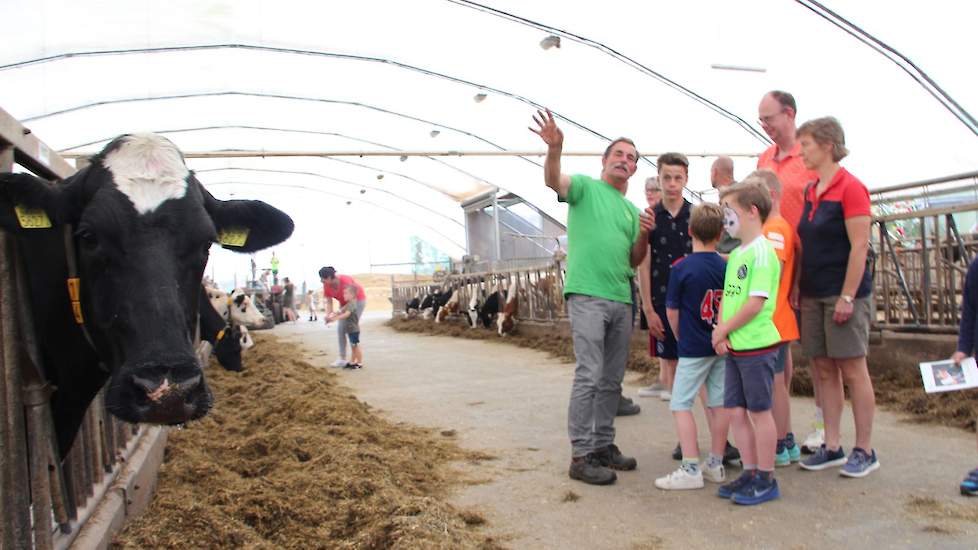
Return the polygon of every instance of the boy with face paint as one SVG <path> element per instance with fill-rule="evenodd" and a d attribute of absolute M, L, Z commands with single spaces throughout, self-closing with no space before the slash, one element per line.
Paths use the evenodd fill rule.
<path fill-rule="evenodd" d="M 719 323 L 713 332 L 712 343 L 718 355 L 727 354 L 724 403 L 741 455 L 743 473 L 738 479 L 721 487 L 717 494 L 740 505 L 753 505 L 780 498 L 779 488 L 773 476 L 777 431 L 772 411 L 772 395 L 775 365 L 781 338 L 773 319 L 780 282 L 780 262 L 771 243 L 764 237 L 762 228 L 771 210 L 771 196 L 763 181 L 757 178 L 748 179 L 725 190 L 721 196 L 727 230 L 732 237 L 740 239 L 743 244 L 731 252 L 726 269 Z"/>

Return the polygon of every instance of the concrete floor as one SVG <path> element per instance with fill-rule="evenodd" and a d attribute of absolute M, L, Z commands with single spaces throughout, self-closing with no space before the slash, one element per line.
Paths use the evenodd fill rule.
<path fill-rule="evenodd" d="M 637 471 L 619 473 L 618 483 L 609 487 L 590 487 L 567 478 L 569 447 L 566 434 L 566 416 L 573 366 L 535 351 L 499 343 L 399 333 L 383 326 L 383 315 L 368 314 L 361 327 L 366 368 L 356 371 L 340 371 L 343 382 L 354 389 L 359 398 L 394 419 L 456 432 L 460 445 L 492 453 L 498 460 L 460 465 L 467 475 L 486 482 L 460 488 L 452 500 L 460 506 L 482 510 L 489 520 L 488 531 L 512 548 L 703 548 L 719 546 L 742 548 L 816 548 L 820 547 L 925 548 L 978 548 L 978 525 L 968 520 L 930 518 L 906 508 L 911 496 L 935 498 L 940 505 L 975 514 L 978 501 L 957 496 L 957 485 L 964 474 L 978 463 L 974 434 L 938 426 L 910 424 L 885 411 L 876 416 L 874 443 L 883 466 L 862 481 L 839 477 L 836 470 L 814 473 L 794 467 L 777 470 L 783 498 L 758 507 L 742 508 L 716 497 L 714 484 L 700 491 L 666 492 L 655 489 L 652 481 L 677 467 L 669 456 L 677 440 L 667 402 L 636 398 L 643 408 L 641 415 L 618 419 L 618 445 L 640 463 Z M 324 366 L 336 358 L 336 330 L 319 322 L 276 327 L 274 335 L 303 344 L 314 364 Z M 793 399 L 796 434 L 804 438 L 814 408 L 811 399 Z M 846 450 L 852 445 L 852 413 L 847 409 L 843 425 Z M 705 425 L 700 416 L 701 447 L 706 449 Z M 626 394 L 634 396 L 637 386 L 626 381 Z M 564 500 L 570 491 L 580 497 L 572 503 Z"/>

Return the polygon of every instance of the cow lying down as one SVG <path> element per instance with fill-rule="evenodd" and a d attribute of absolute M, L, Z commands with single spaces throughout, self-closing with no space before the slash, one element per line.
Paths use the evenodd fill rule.
<path fill-rule="evenodd" d="M 250 253 L 282 242 L 292 234 L 294 226 L 288 215 L 261 201 L 215 199 L 187 168 L 179 150 L 168 139 L 148 133 L 116 137 L 79 172 L 56 185 L 27 174 L 0 174 L 0 227 L 14 235 L 19 255 L 27 271 L 29 298 L 44 374 L 55 389 L 51 401 L 60 453 L 68 451 L 91 399 L 109 381 L 105 397 L 107 410 L 124 421 L 176 425 L 205 416 L 214 401 L 192 347 L 201 299 L 201 281 L 211 245 L 216 242 L 234 252 Z"/>

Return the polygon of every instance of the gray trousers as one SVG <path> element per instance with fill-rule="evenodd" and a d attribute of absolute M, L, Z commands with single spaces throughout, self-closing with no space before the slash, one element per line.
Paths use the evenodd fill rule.
<path fill-rule="evenodd" d="M 577 362 L 568 412 L 568 431 L 574 457 L 580 457 L 613 443 L 615 436 L 614 422 L 621 393 L 621 385 L 629 352 L 632 329 L 632 310 L 631 305 L 583 295 L 571 295 L 566 302 L 570 319 L 574 350 Z"/>
<path fill-rule="evenodd" d="M 347 358 L 347 344 L 346 319 L 342 319 L 338 321 L 337 326 L 339 357 L 343 359 Z M 356 308 L 358 320 L 362 325 L 362 317 L 366 302 L 366 300 L 356 301 Z"/>

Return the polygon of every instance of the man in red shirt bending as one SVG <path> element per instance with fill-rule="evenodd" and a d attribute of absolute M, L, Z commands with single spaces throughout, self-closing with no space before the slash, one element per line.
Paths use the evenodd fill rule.
<path fill-rule="evenodd" d="M 319 275 L 323 285 L 326 313 L 325 322 L 328 326 L 330 317 L 333 312 L 333 299 L 337 300 L 341 308 L 345 305 L 347 301 L 342 291 L 348 286 L 353 286 L 357 288 L 356 298 L 357 318 L 361 319 L 366 303 L 366 297 L 363 287 L 350 276 L 338 274 L 333 267 L 329 266 L 319 269 Z M 343 367 L 347 365 L 347 334 L 345 328 L 345 319 L 339 319 L 337 329 L 339 346 L 338 359 L 332 363 L 332 367 Z"/>

